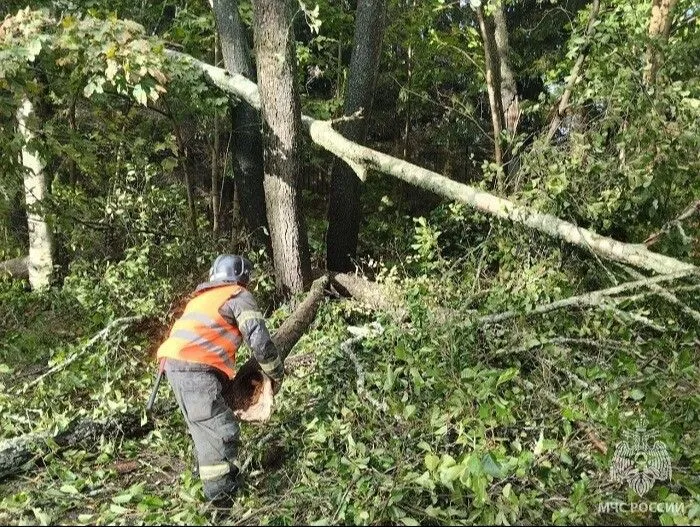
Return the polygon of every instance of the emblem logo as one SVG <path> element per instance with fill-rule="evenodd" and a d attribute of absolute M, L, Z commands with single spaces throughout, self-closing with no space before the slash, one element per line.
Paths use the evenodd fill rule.
<path fill-rule="evenodd" d="M 610 470 L 610 476 L 613 482 L 627 482 L 630 486 L 640 497 L 647 493 L 653 486 L 656 480 L 671 480 L 671 460 L 665 445 L 659 441 L 652 441 L 658 434 L 654 431 L 647 430 L 647 423 L 646 419 L 641 419 L 633 432 L 627 431 L 623 432 L 624 441 L 617 444 L 613 457 Z"/>

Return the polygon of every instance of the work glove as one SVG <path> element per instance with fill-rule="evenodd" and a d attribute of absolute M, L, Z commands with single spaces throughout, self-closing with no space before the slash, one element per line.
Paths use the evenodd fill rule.
<path fill-rule="evenodd" d="M 284 366 L 281 360 L 278 359 L 275 363 L 273 368 L 265 372 L 272 382 L 273 394 L 277 394 L 280 389 L 284 379 Z"/>
<path fill-rule="evenodd" d="M 279 392 L 281 387 L 284 380 L 284 365 L 278 356 L 276 361 L 269 365 L 265 364 L 262 369 L 272 382 L 272 392 L 275 396 Z"/>

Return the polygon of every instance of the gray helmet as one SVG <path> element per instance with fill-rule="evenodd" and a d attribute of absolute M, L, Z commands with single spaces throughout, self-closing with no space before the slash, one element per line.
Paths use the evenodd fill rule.
<path fill-rule="evenodd" d="M 249 282 L 253 267 L 252 263 L 247 259 L 238 255 L 224 254 L 217 257 L 209 271 L 209 281 L 225 281 L 238 282 L 245 285 Z"/>

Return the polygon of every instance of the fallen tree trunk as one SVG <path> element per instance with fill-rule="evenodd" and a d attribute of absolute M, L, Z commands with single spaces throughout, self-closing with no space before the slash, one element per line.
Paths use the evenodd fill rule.
<path fill-rule="evenodd" d="M 400 321 L 404 319 L 407 315 L 407 310 L 402 306 L 403 302 L 401 293 L 388 285 L 369 281 L 353 274 L 343 273 L 331 273 L 331 282 L 336 289 L 343 295 L 348 295 L 373 309 L 387 312 L 394 318 Z"/>
<path fill-rule="evenodd" d="M 263 422 L 268 420 L 271 414 L 273 402 L 272 386 L 269 379 L 262 371 L 255 358 L 251 356 L 237 372 L 233 380 L 225 390 L 224 396 L 238 419 L 250 422 Z M 272 337 L 283 361 L 287 358 L 293 347 L 306 331 L 314 319 L 329 280 L 328 276 L 324 275 L 313 282 L 308 293 L 292 314 L 280 327 Z"/>
<path fill-rule="evenodd" d="M 27 279 L 29 275 L 28 270 L 28 257 L 20 257 L 0 262 L 0 277 L 5 276 L 15 279 Z"/>
<path fill-rule="evenodd" d="M 459 183 L 437 173 L 353 142 L 334 130 L 330 121 L 320 121 L 307 116 L 302 116 L 303 123 L 314 142 L 339 157 L 351 166 L 361 180 L 365 181 L 368 169 L 391 175 L 409 183 L 447 198 L 463 203 L 484 213 L 521 224 L 590 251 L 605 258 L 663 274 L 686 270 L 697 273 L 698 267 L 648 250 L 644 244 L 630 244 L 617 241 L 548 214 L 525 207 L 470 186 Z M 256 109 L 260 109 L 260 97 L 256 84 L 240 75 L 229 75 L 225 70 L 209 65 L 190 56 L 167 49 L 166 54 L 173 59 L 184 60 L 205 72 L 217 87 L 246 101 Z"/>
<path fill-rule="evenodd" d="M 140 410 L 120 414 L 105 420 L 94 420 L 90 419 L 74 420 L 62 431 L 50 439 L 59 449 L 72 448 L 83 448 L 87 449 L 99 444 L 102 437 L 110 439 L 117 439 L 121 437 L 134 438 L 141 437 L 154 428 L 152 420 L 142 424 Z M 29 468 L 47 453 L 46 442 L 49 434 L 28 434 L 19 437 L 4 441 L 0 445 L 0 480 L 22 472 Z M 165 409 L 161 409 L 159 413 L 166 414 Z M 167 410 L 173 411 L 174 407 Z"/>

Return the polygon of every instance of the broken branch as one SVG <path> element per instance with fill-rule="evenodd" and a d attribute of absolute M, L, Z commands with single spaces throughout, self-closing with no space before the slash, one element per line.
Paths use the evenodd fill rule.
<path fill-rule="evenodd" d="M 46 372 L 24 386 L 20 393 L 25 393 L 30 388 L 40 383 L 47 377 L 58 371 L 63 369 L 74 362 L 88 351 L 92 345 L 99 340 L 107 337 L 114 327 L 119 326 L 126 326 L 134 322 L 141 320 L 144 316 L 140 315 L 138 316 L 124 317 L 116 319 L 111 322 L 104 328 L 95 335 L 77 351 L 66 360 L 52 367 Z"/>
<path fill-rule="evenodd" d="M 670 281 L 693 273 L 686 271 L 679 271 L 669 274 L 656 276 L 654 277 L 621 284 L 607 289 L 599 290 L 567 298 L 546 304 L 538 306 L 531 310 L 526 312 L 522 312 L 511 310 L 496 314 L 487 315 L 479 318 L 477 324 L 490 324 L 504 321 L 521 316 L 528 316 L 536 314 L 541 314 L 567 307 L 582 306 L 597 306 L 601 304 L 603 300 L 616 294 L 641 287 L 645 287 L 663 282 Z"/>

